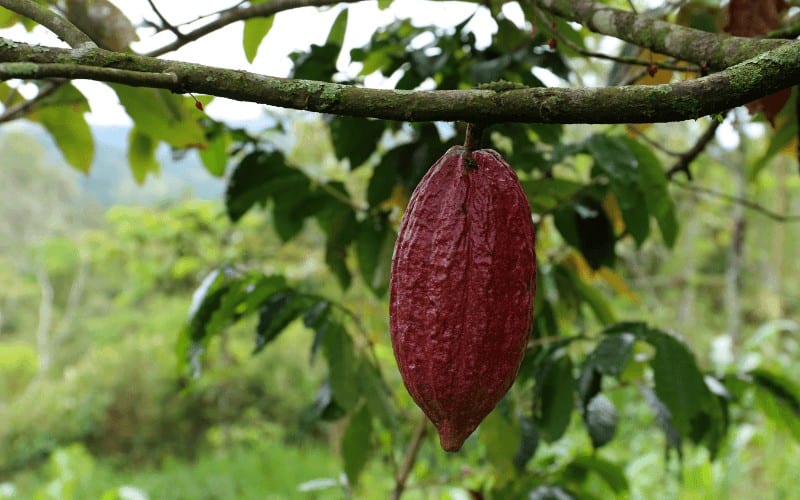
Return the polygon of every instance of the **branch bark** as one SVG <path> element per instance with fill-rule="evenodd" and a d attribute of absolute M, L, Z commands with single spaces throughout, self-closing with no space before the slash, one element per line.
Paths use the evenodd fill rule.
<path fill-rule="evenodd" d="M 786 40 L 742 38 L 711 33 L 666 22 L 643 15 L 612 8 L 606 5 L 589 0 L 526 0 L 559 17 L 582 24 L 594 32 L 614 37 L 650 50 L 701 65 L 707 63 L 710 69 L 717 70 L 729 67 L 786 44 Z"/>
<path fill-rule="evenodd" d="M 73 50 L 28 45 L 0 38 L 0 66 L 0 79 L 84 78 L 93 80 L 168 89 L 174 92 L 205 94 L 293 109 L 352 116 L 405 121 L 521 122 L 538 123 L 645 123 L 679 121 L 722 112 L 800 82 L 800 42 L 785 44 L 720 72 L 701 78 L 666 85 L 588 88 L 529 88 L 500 91 L 483 89 L 469 90 L 416 91 L 372 89 L 326 82 L 279 78 L 248 72 L 113 52 L 97 48 Z"/>
<path fill-rule="evenodd" d="M 96 45 L 89 36 L 84 33 L 68 20 L 47 8 L 29 0 L 0 0 L 0 6 L 29 18 L 47 28 L 58 36 L 73 48 L 90 47 L 96 47 Z"/>

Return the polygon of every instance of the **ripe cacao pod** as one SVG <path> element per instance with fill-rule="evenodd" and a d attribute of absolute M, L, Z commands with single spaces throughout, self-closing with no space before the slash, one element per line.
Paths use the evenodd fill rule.
<path fill-rule="evenodd" d="M 513 170 L 496 151 L 486 149 L 469 152 L 463 146 L 450 148 L 428 171 L 414 191 L 401 223 L 392 263 L 390 291 L 390 316 L 392 344 L 402 378 L 410 394 L 438 430 L 441 446 L 448 451 L 456 451 L 502 398 L 515 380 L 530 334 L 535 287 L 534 229 L 528 202 Z"/>

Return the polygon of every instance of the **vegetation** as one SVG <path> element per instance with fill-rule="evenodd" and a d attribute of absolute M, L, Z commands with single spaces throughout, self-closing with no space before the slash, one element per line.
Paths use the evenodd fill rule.
<path fill-rule="evenodd" d="M 800 386 L 797 263 L 791 251 L 799 244 L 796 91 L 786 90 L 800 81 L 793 10 L 779 1 L 758 12 L 737 1 L 697 0 L 666 4 L 646 13 L 646 1 L 475 3 L 471 16 L 428 26 L 400 18 L 376 29 L 365 46 L 344 50 L 356 7 L 328 1 L 331 27 L 324 43 L 292 54 L 288 80 L 170 61 L 163 55 L 233 22 L 244 21 L 242 50 L 252 63 L 279 13 L 309 2 L 241 2 L 193 23 L 198 13 L 171 20 L 152 3 L 140 28 L 112 3 L 0 0 L 0 27 L 46 25 L 76 50 L 32 45 L 0 37 L 0 123 L 25 119 L 46 129 L 64 160 L 52 156 L 27 132 L 0 127 L 0 183 L 8 192 L 0 206 L 0 498 L 484 498 L 790 498 L 796 488 L 795 465 L 800 459 Z M 450 145 L 464 141 L 462 120 L 483 122 L 486 145 L 497 149 L 516 168 L 537 223 L 538 288 L 532 337 L 514 387 L 457 454 L 443 452 L 401 382 L 389 343 L 387 293 L 397 223 L 419 178 Z M 91 175 L 96 141 L 83 115 L 90 103 L 71 79 L 106 81 L 134 123 L 128 134 L 129 175 L 147 190 L 163 165 L 162 144 L 178 158 L 197 154 L 204 169 L 224 186 L 224 199 L 199 199 L 183 194 L 142 206 L 87 194 L 85 184 L 63 162 Z M 213 95 L 329 113 L 323 116 L 273 111 L 255 130 L 213 118 Z M 146 54 L 137 54 L 135 39 L 155 31 L 181 35 Z M 367 89 L 364 79 L 379 77 L 396 90 Z M 692 122 L 662 123 L 709 114 Z"/>

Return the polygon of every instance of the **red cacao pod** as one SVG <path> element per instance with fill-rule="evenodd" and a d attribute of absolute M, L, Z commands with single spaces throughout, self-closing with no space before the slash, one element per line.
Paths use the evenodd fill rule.
<path fill-rule="evenodd" d="M 451 149 L 430 168 L 413 193 L 400 227 L 392 263 L 390 294 L 390 316 L 392 344 L 402 378 L 411 396 L 437 428 L 443 450 L 458 451 L 466 439 L 492 410 L 512 385 L 522 360 L 531 329 L 536 267 L 534 249 L 534 232 L 529 205 L 513 170 L 496 151 L 486 149 L 469 152 L 463 147 L 457 146 Z"/>

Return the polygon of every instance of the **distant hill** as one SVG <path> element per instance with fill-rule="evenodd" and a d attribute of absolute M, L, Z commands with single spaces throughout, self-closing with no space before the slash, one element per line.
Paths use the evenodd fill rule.
<path fill-rule="evenodd" d="M 188 151 L 179 158 L 174 157 L 169 147 L 163 144 L 156 153 L 162 170 L 157 176 L 149 176 L 143 185 L 137 185 L 129 169 L 127 158 L 127 139 L 130 128 L 125 126 L 93 126 L 92 131 L 95 141 L 94 161 L 89 175 L 83 175 L 69 167 L 64 161 L 59 150 L 44 129 L 30 122 L 20 121 L 6 126 L 11 130 L 23 131 L 34 136 L 46 151 L 47 158 L 58 168 L 71 170 L 70 177 L 74 176 L 75 181 L 81 192 L 103 206 L 118 204 L 154 204 L 188 197 L 204 199 L 220 199 L 224 191 L 224 180 L 214 177 L 207 172 L 200 161 L 196 151 Z"/>

